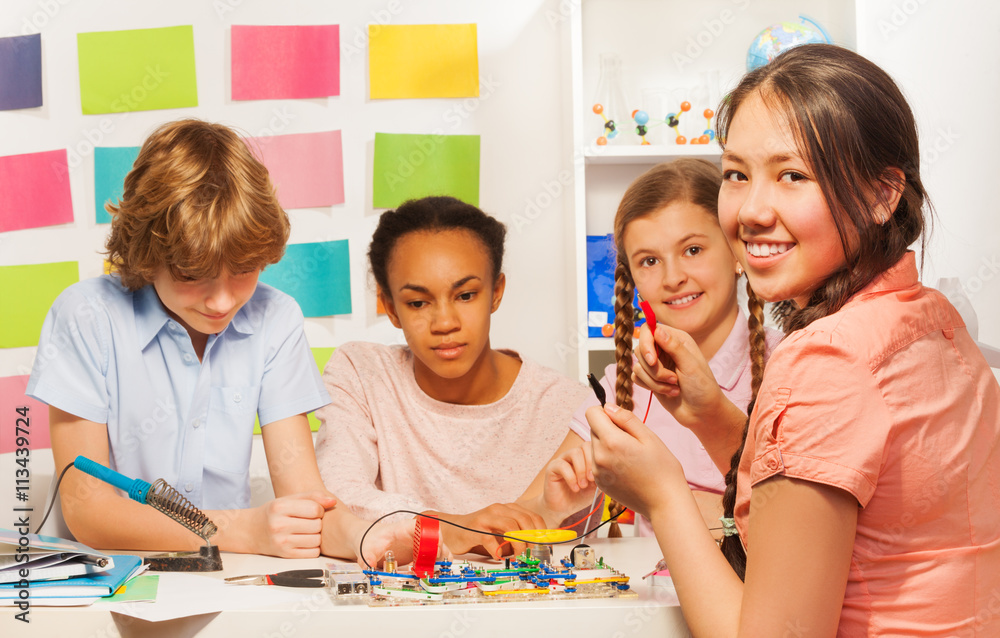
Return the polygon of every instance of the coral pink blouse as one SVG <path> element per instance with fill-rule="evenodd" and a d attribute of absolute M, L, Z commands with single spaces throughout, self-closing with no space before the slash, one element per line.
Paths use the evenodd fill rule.
<path fill-rule="evenodd" d="M 771 357 L 753 415 L 741 463 L 735 517 L 744 546 L 752 548 L 753 530 L 748 528 L 751 488 L 778 474 L 821 483 L 850 492 L 861 506 L 839 632 L 843 636 L 884 635 L 1000 636 L 1000 387 L 956 311 L 940 293 L 919 284 L 913 253 L 908 253 L 896 265 L 855 296 L 841 310 L 789 335 Z"/>

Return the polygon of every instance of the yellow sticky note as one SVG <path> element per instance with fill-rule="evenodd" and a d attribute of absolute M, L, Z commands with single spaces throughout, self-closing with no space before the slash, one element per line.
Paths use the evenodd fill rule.
<path fill-rule="evenodd" d="M 479 93 L 477 34 L 477 24 L 389 25 L 369 24 L 369 79 L 371 99 L 477 97 Z"/>

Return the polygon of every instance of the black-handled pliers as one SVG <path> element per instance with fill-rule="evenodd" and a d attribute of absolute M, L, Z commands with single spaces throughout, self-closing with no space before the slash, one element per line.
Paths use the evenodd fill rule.
<path fill-rule="evenodd" d="M 308 587 L 315 588 L 328 586 L 330 582 L 329 573 L 326 569 L 306 569 L 302 570 L 292 570 L 272 574 L 258 575 L 248 575 L 225 578 L 225 583 L 243 585 L 272 585 L 288 587 Z"/>

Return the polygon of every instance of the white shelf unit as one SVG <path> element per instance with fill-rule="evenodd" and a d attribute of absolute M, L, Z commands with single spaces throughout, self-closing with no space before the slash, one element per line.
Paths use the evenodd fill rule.
<path fill-rule="evenodd" d="M 719 97 L 734 86 L 745 71 L 746 52 L 755 36 L 767 26 L 781 22 L 797 22 L 802 14 L 820 23 L 836 44 L 858 50 L 858 20 L 864 11 L 863 0 L 714 0 L 683 2 L 676 0 L 581 0 L 573 3 L 570 16 L 571 126 L 574 180 L 571 196 L 574 264 L 571 306 L 576 310 L 577 376 L 583 379 L 589 370 L 598 375 L 613 358 L 613 339 L 587 336 L 587 289 L 586 236 L 611 233 L 618 202 L 630 182 L 653 165 L 681 157 L 701 157 L 718 163 L 721 152 L 717 145 L 638 144 L 638 138 L 629 129 L 633 122 L 618 122 L 620 134 L 629 144 L 614 139 L 605 147 L 595 143 L 602 130 L 602 119 L 592 111 L 600 75 L 599 56 L 605 52 L 618 53 L 622 63 L 621 82 L 632 109 L 646 109 L 652 120 L 666 117 L 652 106 L 640 104 L 640 96 L 657 89 L 670 106 L 675 97 L 692 101 L 692 110 L 681 117 L 682 128 L 691 119 L 705 123 L 701 115 L 706 107 L 716 110 Z M 693 96 L 705 94 L 693 88 L 705 82 L 718 85 L 708 90 L 710 104 L 694 104 Z M 661 123 L 659 140 L 673 140 L 673 133 Z"/>

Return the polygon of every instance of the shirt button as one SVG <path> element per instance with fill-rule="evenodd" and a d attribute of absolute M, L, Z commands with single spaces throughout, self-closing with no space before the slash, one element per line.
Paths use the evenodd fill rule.
<path fill-rule="evenodd" d="M 769 469 L 773 470 L 777 469 L 778 465 L 776 460 L 772 458 L 768 460 L 767 465 Z"/>
<path fill-rule="evenodd" d="M 194 489 L 194 485 L 191 483 L 187 483 L 185 486 L 185 491 L 190 492 Z"/>
<path fill-rule="evenodd" d="M 191 354 L 186 354 L 183 356 L 183 360 L 188 363 L 192 362 L 193 358 Z"/>
<path fill-rule="evenodd" d="M 169 329 L 172 331 L 176 332 L 179 330 L 179 326 L 175 323 L 171 322 L 169 325 Z"/>
<path fill-rule="evenodd" d="M 193 429 L 194 428 L 196 429 L 200 427 L 200 420 L 196 419 L 192 422 Z"/>
<path fill-rule="evenodd" d="M 235 393 L 233 397 L 234 402 L 238 402 L 237 403 L 241 402 L 242 398 L 241 394 L 239 393 Z"/>

